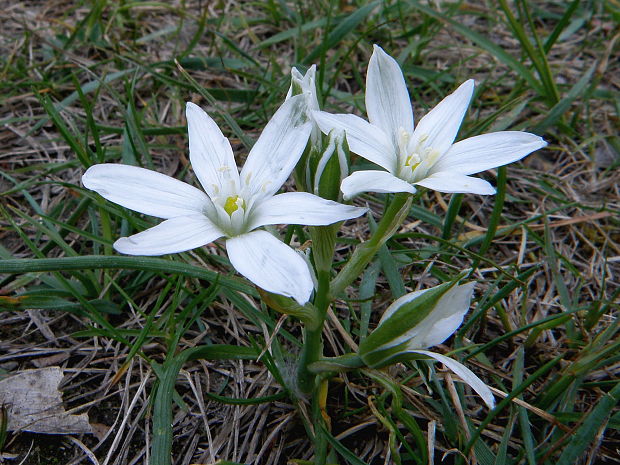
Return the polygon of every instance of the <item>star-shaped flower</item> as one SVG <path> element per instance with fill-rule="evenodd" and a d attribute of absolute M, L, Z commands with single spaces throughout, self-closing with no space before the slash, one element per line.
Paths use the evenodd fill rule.
<path fill-rule="evenodd" d="M 90 167 L 82 177 L 84 186 L 97 192 L 108 200 L 135 211 L 165 219 L 162 223 L 132 236 L 118 239 L 113 247 L 121 253 L 133 255 L 160 255 L 185 251 L 204 245 L 225 236 L 228 256 L 235 269 L 259 287 L 271 292 L 295 298 L 301 305 L 307 302 L 314 287 L 308 265 L 298 253 L 268 232 L 256 229 L 266 225 L 282 224 L 325 225 L 361 216 L 367 209 L 336 203 L 305 192 L 276 193 L 289 176 L 305 148 L 311 129 L 310 123 L 303 122 L 304 96 L 296 96 L 286 101 L 269 122 L 250 152 L 241 173 L 237 168 L 231 146 L 215 123 L 202 109 L 191 103 L 187 103 L 190 160 L 196 175 L 205 192 L 183 182 L 157 172 L 133 166 L 117 164 L 101 164 Z"/>
<path fill-rule="evenodd" d="M 365 101 L 369 122 L 352 114 L 331 114 L 324 112 L 314 112 L 315 119 L 325 134 L 335 128 L 345 129 L 350 150 L 385 169 L 386 171 L 371 170 L 357 171 L 343 180 L 341 189 L 346 199 L 363 192 L 405 192 L 414 193 L 417 185 L 448 193 L 465 193 L 492 194 L 496 191 L 488 182 L 470 175 L 513 162 L 546 145 L 543 139 L 533 134 L 519 131 L 502 131 L 476 136 L 454 143 L 457 134 L 470 102 L 474 88 L 474 80 L 468 80 L 421 119 L 415 128 L 412 107 L 402 72 L 397 62 L 376 45 L 368 67 Z"/>

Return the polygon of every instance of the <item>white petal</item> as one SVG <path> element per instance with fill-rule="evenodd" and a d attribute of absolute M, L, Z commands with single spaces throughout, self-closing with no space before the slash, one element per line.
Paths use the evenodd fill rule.
<path fill-rule="evenodd" d="M 226 245 L 229 258 L 234 268 L 249 280 L 258 286 L 270 292 L 294 298 L 301 306 L 307 302 L 313 289 L 313 284 L 309 268 L 304 259 L 291 248 L 267 232 L 260 230 L 252 232 L 231 238 L 226 241 Z"/>
<path fill-rule="evenodd" d="M 252 212 L 252 217 L 249 229 L 254 229 L 260 226 L 272 224 L 296 224 L 317 226 L 332 224 L 336 222 L 358 217 L 367 212 L 367 208 L 361 208 L 330 201 L 309 193 L 301 192 L 290 192 L 276 195 L 260 203 Z"/>
<path fill-rule="evenodd" d="M 475 283 L 467 283 L 467 284 L 455 286 L 450 289 L 440 298 L 431 312 L 417 325 L 411 331 L 407 333 L 409 339 L 408 346 L 413 349 L 421 349 L 431 347 L 439 344 L 443 342 L 454 333 L 462 323 L 463 319 L 469 308 L 474 289 Z"/>
<path fill-rule="evenodd" d="M 374 50 L 369 62 L 366 85 L 365 99 L 367 112 L 370 123 L 380 128 L 391 137 L 397 137 L 401 128 L 408 133 L 413 133 L 413 113 L 409 96 L 403 74 L 398 63 L 378 46 L 374 44 Z"/>
<path fill-rule="evenodd" d="M 261 197 L 271 196 L 279 189 L 289 176 L 305 149 L 311 130 L 311 123 L 302 123 L 305 119 L 305 104 L 303 95 L 297 95 L 285 101 L 267 124 L 258 140 L 253 147 L 241 172 L 241 181 L 245 198 L 256 196 Z"/>
<path fill-rule="evenodd" d="M 391 193 L 404 192 L 415 193 L 416 189 L 409 183 L 385 171 L 365 170 L 363 171 L 356 171 L 342 181 L 341 188 L 345 199 L 349 199 L 361 193 L 366 192 Z"/>
<path fill-rule="evenodd" d="M 466 112 L 474 90 L 474 81 L 470 79 L 462 84 L 455 92 L 443 99 L 440 103 L 421 119 L 416 127 L 409 146 L 413 152 L 420 143 L 423 147 L 428 147 L 442 154 L 448 150 L 454 141 Z"/>
<path fill-rule="evenodd" d="M 433 171 L 448 171 L 461 173 L 467 175 L 476 173 L 517 161 L 534 151 L 548 144 L 540 137 L 530 133 L 518 131 L 501 131 L 472 137 L 458 142 L 451 147 L 439 160 L 433 167 Z"/>
<path fill-rule="evenodd" d="M 193 186 L 158 172 L 134 166 L 118 164 L 99 164 L 90 167 L 81 178 L 85 187 L 95 191 L 108 200 L 122 206 L 141 213 L 162 218 L 169 218 L 202 212 L 212 204 L 206 194 Z"/>
<path fill-rule="evenodd" d="M 494 408 L 495 404 L 492 392 L 486 384 L 476 375 L 470 370 L 459 362 L 446 356 L 429 351 L 423 350 L 412 350 L 409 352 L 425 355 L 443 363 L 446 367 L 455 373 L 479 395 L 490 409 Z"/>
<path fill-rule="evenodd" d="M 347 140 L 350 150 L 355 153 L 393 173 L 397 168 L 397 156 L 395 147 L 391 141 L 390 137 L 380 128 L 371 124 L 359 117 L 351 114 L 333 114 L 322 112 L 313 112 L 315 120 L 321 129 L 325 134 L 329 134 L 334 128 L 346 131 Z"/>
<path fill-rule="evenodd" d="M 212 199 L 221 196 L 227 197 L 238 192 L 239 176 L 236 164 L 230 143 L 213 120 L 199 107 L 189 101 L 186 106 L 186 114 L 188 125 L 190 159 L 192 167 L 202 186 Z"/>
<path fill-rule="evenodd" d="M 202 246 L 215 240 L 223 235 L 222 231 L 203 215 L 177 217 L 169 219 L 156 226 L 134 235 L 118 239 L 114 244 L 114 248 L 120 253 L 132 255 L 145 255 L 150 256 L 181 252 Z"/>
<path fill-rule="evenodd" d="M 459 173 L 455 173 L 446 171 L 435 173 L 430 176 L 413 184 L 419 185 L 442 192 L 449 193 L 470 193 L 484 195 L 491 195 L 496 192 L 494 187 L 489 183 L 483 179 L 467 176 Z"/>

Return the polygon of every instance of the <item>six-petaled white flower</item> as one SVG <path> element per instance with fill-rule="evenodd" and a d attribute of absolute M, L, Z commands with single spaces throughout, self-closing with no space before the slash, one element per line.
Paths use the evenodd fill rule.
<path fill-rule="evenodd" d="M 361 216 L 367 209 L 340 204 L 303 192 L 276 193 L 287 179 L 298 161 L 307 143 L 311 129 L 310 122 L 303 123 L 305 106 L 304 97 L 298 96 L 288 99 L 272 118 L 251 150 L 242 171 L 238 170 L 230 144 L 215 123 L 202 109 L 191 103 L 187 103 L 190 160 L 196 175 L 205 192 L 166 175 L 138 167 L 118 164 L 101 164 L 90 167 L 82 176 L 84 186 L 97 192 L 108 200 L 138 212 L 165 219 L 162 223 L 137 234 L 117 240 L 113 246 L 118 252 L 134 255 L 159 255 L 184 251 L 205 245 L 224 236 L 229 259 L 236 270 L 258 286 L 270 292 L 292 297 L 301 304 L 307 302 L 314 287 L 308 265 L 298 253 L 266 231 L 256 229 L 264 225 L 283 224 L 324 225 Z"/>
<path fill-rule="evenodd" d="M 324 112 L 314 112 L 315 118 L 324 133 L 328 133 L 335 128 L 345 129 L 350 150 L 385 169 L 387 171 L 370 170 L 358 171 L 343 180 L 341 189 L 346 199 L 363 192 L 379 192 L 384 193 L 405 192 L 414 193 L 417 185 L 448 193 L 464 193 L 493 194 L 496 190 L 486 181 L 469 175 L 514 162 L 547 144 L 543 139 L 533 134 L 519 131 L 504 131 L 480 135 L 454 143 L 474 90 L 474 80 L 468 80 L 421 119 L 414 129 L 414 118 L 409 96 L 401 69 L 396 61 L 376 45 L 368 66 L 365 101 L 369 122 L 353 114 L 331 114 Z"/>

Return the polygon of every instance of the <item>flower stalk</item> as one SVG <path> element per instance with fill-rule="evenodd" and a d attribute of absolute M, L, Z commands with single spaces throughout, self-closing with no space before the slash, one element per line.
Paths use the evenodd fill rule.
<path fill-rule="evenodd" d="M 362 273 L 367 264 L 372 260 L 381 247 L 397 230 L 409 214 L 413 198 L 413 196 L 407 193 L 398 193 L 394 197 L 386 209 L 382 218 L 378 224 L 375 232 L 369 240 L 357 246 L 348 262 L 332 281 L 330 288 L 331 295 L 335 297 L 341 294 L 345 288 L 357 279 Z"/>

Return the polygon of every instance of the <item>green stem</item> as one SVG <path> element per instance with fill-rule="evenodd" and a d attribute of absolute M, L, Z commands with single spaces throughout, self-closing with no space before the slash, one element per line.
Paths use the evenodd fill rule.
<path fill-rule="evenodd" d="M 322 352 L 322 340 L 321 336 L 325 318 L 329 302 L 329 273 L 326 271 L 318 271 L 318 282 L 317 295 L 315 299 L 315 306 L 317 310 L 317 318 L 319 322 L 316 328 L 310 328 L 306 326 L 304 334 L 305 338 L 298 367 L 298 372 L 297 376 L 299 389 L 305 393 L 311 393 L 315 388 L 315 381 L 316 375 L 309 370 L 308 366 L 321 358 Z"/>
<path fill-rule="evenodd" d="M 311 393 L 315 388 L 315 374 L 308 369 L 309 365 L 319 360 L 322 356 L 322 340 L 321 335 L 327 311 L 330 301 L 330 275 L 337 233 L 341 223 L 318 227 L 313 227 L 309 229 L 312 240 L 312 251 L 318 284 L 314 304 L 316 312 L 313 325 L 305 324 L 304 333 L 304 342 L 297 374 L 298 386 L 303 393 Z"/>
<path fill-rule="evenodd" d="M 385 212 L 377 227 L 376 231 L 369 240 L 357 246 L 348 262 L 332 281 L 330 287 L 331 296 L 336 296 L 342 293 L 344 289 L 359 277 L 368 263 L 372 260 L 381 247 L 396 231 L 408 215 L 413 198 L 412 194 L 406 193 L 398 193 L 394 197 Z"/>

